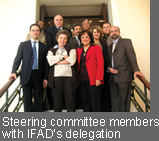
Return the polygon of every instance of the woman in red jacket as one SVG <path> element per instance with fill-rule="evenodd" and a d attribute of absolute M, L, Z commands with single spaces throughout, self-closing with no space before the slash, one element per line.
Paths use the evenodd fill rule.
<path fill-rule="evenodd" d="M 77 54 L 78 68 L 78 79 L 80 92 L 80 96 L 84 112 L 101 112 L 101 84 L 103 84 L 104 70 L 104 63 L 103 54 L 100 46 L 96 45 L 93 45 L 93 36 L 91 32 L 89 31 L 84 31 L 84 30 L 79 34 L 79 38 L 82 44 L 81 48 L 79 48 L 76 50 Z"/>

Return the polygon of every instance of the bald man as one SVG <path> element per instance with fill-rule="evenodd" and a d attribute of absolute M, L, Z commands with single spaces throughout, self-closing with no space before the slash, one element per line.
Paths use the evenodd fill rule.
<path fill-rule="evenodd" d="M 56 44 L 57 46 L 57 40 L 55 38 L 56 34 L 59 30 L 64 29 L 68 31 L 69 31 L 71 37 L 71 31 L 68 29 L 64 27 L 63 26 L 63 17 L 60 15 L 56 15 L 54 18 L 54 26 L 48 28 L 46 32 L 46 41 L 48 48 L 49 49 L 55 46 Z"/>
<path fill-rule="evenodd" d="M 109 65 L 108 69 L 110 73 L 109 76 L 109 82 L 110 86 L 111 100 L 112 104 L 113 112 L 129 112 L 130 108 L 131 92 L 131 87 L 132 75 L 133 73 L 135 77 L 138 75 L 142 77 L 144 77 L 144 76 L 140 71 L 138 66 L 136 57 L 134 49 L 132 43 L 130 39 L 125 39 L 120 37 L 120 31 L 119 27 L 114 26 L 110 28 L 110 35 L 113 41 L 113 43 L 108 47 L 108 51 Z"/>

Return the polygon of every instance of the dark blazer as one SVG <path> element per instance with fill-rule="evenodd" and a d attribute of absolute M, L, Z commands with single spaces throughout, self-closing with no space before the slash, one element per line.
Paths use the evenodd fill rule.
<path fill-rule="evenodd" d="M 27 41 L 20 43 L 17 53 L 16 57 L 15 57 L 12 69 L 12 73 L 16 73 L 20 65 L 20 64 L 22 60 L 22 66 L 20 74 L 20 78 L 21 82 L 22 85 L 26 85 L 28 83 L 31 76 L 32 71 L 33 57 L 33 51 L 31 41 L 30 39 L 29 41 Z M 46 57 L 47 53 L 47 49 L 46 45 L 40 42 L 39 43 L 39 52 L 38 67 L 38 71 L 41 84 L 45 78 L 47 81 L 48 75 L 48 65 Z"/>
<path fill-rule="evenodd" d="M 72 37 L 67 44 L 68 46 L 72 46 L 76 49 L 80 47 L 78 44 L 78 42 L 76 38 L 77 37 Z"/>
<path fill-rule="evenodd" d="M 107 61 L 108 59 L 108 47 L 106 42 L 102 40 L 100 40 L 100 45 L 101 43 L 103 53 L 104 61 L 104 69 L 106 72 L 108 65 L 107 63 L 109 62 Z"/>
<path fill-rule="evenodd" d="M 114 74 L 109 75 L 110 77 L 109 81 L 110 83 L 112 79 L 110 78 L 114 76 L 115 81 L 116 83 L 127 82 L 131 82 L 132 80 L 132 73 L 136 72 L 134 71 L 139 71 L 139 69 L 137 63 L 135 52 L 131 41 L 130 39 L 125 39 L 120 37 L 120 39 L 118 41 L 113 53 L 112 52 L 112 43 L 108 48 L 108 52 L 109 58 L 108 62 L 109 62 L 108 66 L 111 67 L 112 67 L 112 56 L 113 54 L 114 69 L 118 70 L 118 73 L 114 75 Z"/>
<path fill-rule="evenodd" d="M 97 45 L 91 45 L 88 50 L 86 56 L 86 62 L 85 62 L 89 78 L 90 84 L 90 85 L 94 85 L 96 84 L 96 80 L 100 80 L 102 81 L 101 84 L 105 83 L 103 82 L 104 72 L 104 63 L 103 54 L 101 49 L 102 48 Z M 76 49 L 77 54 L 78 68 L 78 77 L 79 78 L 80 65 L 81 54 L 83 49 L 83 47 Z M 80 79 L 77 80 L 80 81 L 78 80 Z"/>
<path fill-rule="evenodd" d="M 45 38 L 46 36 L 46 41 L 48 49 L 48 50 L 58 44 L 56 38 L 55 38 L 58 31 L 59 30 L 55 27 L 57 26 L 51 26 L 53 27 L 49 27 L 46 31 Z M 72 36 L 71 31 L 68 29 L 64 27 L 62 28 L 66 30 L 70 33 L 70 36 Z"/>

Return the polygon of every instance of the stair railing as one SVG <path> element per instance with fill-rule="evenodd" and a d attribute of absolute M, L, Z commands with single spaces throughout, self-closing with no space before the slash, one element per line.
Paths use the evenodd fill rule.
<path fill-rule="evenodd" d="M 18 112 L 21 107 L 23 103 L 23 96 L 21 96 L 22 88 L 21 84 L 19 83 L 17 87 L 15 89 L 9 97 L 9 93 L 8 91 L 9 87 L 13 84 L 15 80 L 13 78 L 9 80 L 8 81 L 0 90 L 0 98 L 5 94 L 6 94 L 5 99 L 6 99 L 5 102 L 0 109 L 0 112 L 8 112 L 8 109 L 9 107 L 17 96 L 18 95 L 19 97 L 18 102 L 13 111 L 14 112 Z M 17 71 L 18 76 L 17 74 L 17 79 L 20 73 L 21 69 L 21 68 Z"/>
<path fill-rule="evenodd" d="M 145 110 L 147 113 L 150 109 L 150 101 L 147 96 L 147 90 L 151 91 L 150 90 L 150 83 L 147 79 L 140 76 L 137 76 L 139 80 L 143 83 L 144 87 L 144 93 L 135 82 L 136 81 L 132 81 L 132 93 L 131 100 L 134 105 L 136 108 L 138 112 L 144 112 L 143 108 L 141 107 L 139 103 L 136 99 L 134 92 L 136 91 L 136 92 L 143 102 L 144 102 L 145 106 Z"/>

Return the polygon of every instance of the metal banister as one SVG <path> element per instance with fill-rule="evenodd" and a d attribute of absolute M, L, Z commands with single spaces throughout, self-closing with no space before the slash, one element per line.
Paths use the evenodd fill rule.
<path fill-rule="evenodd" d="M 134 105 L 138 111 L 139 112 L 144 112 L 144 110 L 143 110 L 138 102 L 135 97 L 134 92 L 135 90 L 136 92 L 143 102 L 144 102 L 145 106 L 145 110 L 147 113 L 149 109 L 150 111 L 150 101 L 147 96 L 147 88 L 150 92 L 150 82 L 145 78 L 138 75 L 137 74 L 137 78 L 143 83 L 144 87 L 144 92 L 140 89 L 138 85 L 133 81 L 132 82 L 132 93 L 131 100 Z"/>
<path fill-rule="evenodd" d="M 15 80 L 16 79 L 11 78 L 13 79 L 8 80 L 8 81 L 0 90 L 0 99 L 2 97 L 4 93 L 5 93 Z M 19 75 L 21 70 L 21 66 L 20 68 L 17 72 L 17 79 Z"/>

